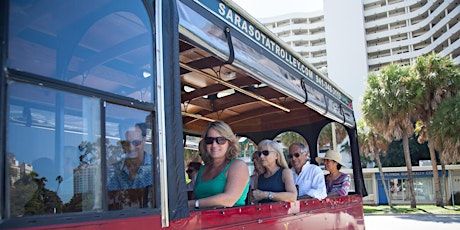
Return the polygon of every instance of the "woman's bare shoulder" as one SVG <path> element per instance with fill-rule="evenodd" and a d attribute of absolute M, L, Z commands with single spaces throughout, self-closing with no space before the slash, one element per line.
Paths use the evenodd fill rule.
<path fill-rule="evenodd" d="M 232 164 L 229 169 L 233 171 L 233 170 L 237 170 L 239 171 L 243 169 L 247 169 L 245 170 L 248 171 L 248 167 L 246 163 L 243 160 L 239 159 L 235 159 L 232 163 Z"/>
<path fill-rule="evenodd" d="M 282 172 L 283 176 L 286 176 L 293 177 L 293 175 L 291 169 L 287 168 L 284 168 Z"/>

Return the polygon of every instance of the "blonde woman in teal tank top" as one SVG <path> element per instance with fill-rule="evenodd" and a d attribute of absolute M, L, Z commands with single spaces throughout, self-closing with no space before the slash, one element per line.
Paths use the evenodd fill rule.
<path fill-rule="evenodd" d="M 217 177 L 209 181 L 201 181 L 201 175 L 204 170 L 204 167 L 201 168 L 198 174 L 196 185 L 194 191 L 195 199 L 199 199 L 208 197 L 216 195 L 224 192 L 225 186 L 227 182 L 227 179 L 225 175 L 230 165 L 236 160 L 234 159 L 227 165 Z M 245 200 L 248 192 L 249 186 L 249 182 L 243 192 L 243 193 L 237 201 L 234 206 L 240 206 L 245 205 Z"/>
<path fill-rule="evenodd" d="M 194 192 L 194 199 L 189 201 L 189 207 L 193 208 L 230 207 L 244 205 L 249 187 L 249 171 L 245 162 L 236 158 L 240 151 L 238 140 L 236 136 L 228 125 L 219 121 L 209 123 L 203 135 L 199 145 L 200 153 L 205 165 L 201 167 L 197 176 Z"/>

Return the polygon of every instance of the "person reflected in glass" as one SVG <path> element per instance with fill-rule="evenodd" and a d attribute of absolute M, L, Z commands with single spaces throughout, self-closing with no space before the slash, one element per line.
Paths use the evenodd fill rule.
<path fill-rule="evenodd" d="M 329 174 L 325 175 L 325 181 L 327 193 L 327 197 L 341 196 L 347 196 L 350 188 L 351 180 L 350 175 L 339 171 L 341 168 L 346 166 L 342 161 L 342 155 L 338 152 L 334 150 L 328 150 L 324 157 L 316 157 L 315 160 L 319 163 L 324 163 L 326 171 L 329 171 Z"/>
<path fill-rule="evenodd" d="M 186 188 L 188 195 L 188 199 L 191 200 L 193 196 L 193 191 L 195 186 L 196 180 L 197 175 L 200 168 L 202 164 L 199 162 L 190 162 L 188 165 L 186 172 L 188 177 L 191 180 L 189 181 L 191 182 L 187 183 Z"/>
<path fill-rule="evenodd" d="M 205 164 L 200 169 L 198 173 L 194 191 L 194 200 L 189 201 L 189 207 L 194 208 L 225 207 L 230 207 L 244 205 L 249 187 L 249 171 L 245 162 L 236 158 L 240 151 L 238 139 L 229 126 L 225 122 L 215 121 L 208 124 L 202 137 L 202 143 L 199 145 L 201 157 Z"/>
<path fill-rule="evenodd" d="M 327 196 L 325 184 L 324 179 L 324 174 L 320 167 L 314 164 L 310 164 L 307 160 L 309 155 L 309 151 L 307 147 L 301 143 L 297 142 L 290 145 L 288 158 L 289 158 L 292 166 L 291 170 L 294 177 L 294 181 L 297 187 L 298 187 L 299 199 L 309 199 L 314 198 L 319 199 L 323 199 Z"/>
<path fill-rule="evenodd" d="M 254 200 L 260 203 L 265 203 L 277 201 L 281 201 L 292 202 L 296 200 L 297 196 L 297 191 L 294 183 L 293 176 L 289 168 L 283 153 L 281 144 L 275 141 L 269 140 L 262 140 L 258 146 L 258 156 L 260 159 L 261 164 L 266 171 L 258 176 L 257 185 L 257 189 L 252 192 Z"/>
<path fill-rule="evenodd" d="M 120 141 L 124 154 L 123 160 L 116 162 L 113 166 L 114 170 L 113 174 L 109 179 L 107 186 L 107 190 L 109 191 L 109 198 L 115 203 L 119 206 L 113 209 L 118 209 L 125 205 L 134 206 L 133 203 L 137 203 L 139 207 L 146 207 L 151 205 L 151 197 L 149 196 L 151 188 L 153 182 L 152 177 L 152 156 L 144 151 L 144 147 L 146 140 L 146 133 L 147 127 L 145 123 L 138 123 L 133 127 L 128 129 L 125 134 L 126 140 Z M 119 191 L 121 190 L 126 191 L 113 194 L 112 191 Z"/>

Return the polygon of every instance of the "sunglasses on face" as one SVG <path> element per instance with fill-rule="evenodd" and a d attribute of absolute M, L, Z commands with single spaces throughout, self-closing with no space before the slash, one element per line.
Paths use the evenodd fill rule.
<path fill-rule="evenodd" d="M 187 173 L 191 173 L 195 171 L 196 170 L 190 169 L 186 170 Z"/>
<path fill-rule="evenodd" d="M 294 157 L 298 158 L 301 154 L 299 153 L 295 153 L 293 154 L 289 154 L 288 157 L 290 159 Z"/>
<path fill-rule="evenodd" d="M 139 146 L 142 142 L 142 140 L 134 140 L 129 142 L 131 143 L 131 144 L 135 146 Z"/>
<path fill-rule="evenodd" d="M 270 152 L 271 152 L 273 151 L 264 150 L 262 151 L 258 151 L 257 153 L 259 157 L 263 154 L 264 156 L 268 156 Z"/>
<path fill-rule="evenodd" d="M 216 144 L 223 145 L 229 140 L 224 137 L 205 137 L 204 142 L 205 140 L 205 144 L 213 144 L 215 140 Z"/>

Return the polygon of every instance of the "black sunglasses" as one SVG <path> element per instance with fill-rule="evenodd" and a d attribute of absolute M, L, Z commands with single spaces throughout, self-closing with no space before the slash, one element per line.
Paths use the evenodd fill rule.
<path fill-rule="evenodd" d="M 191 173 L 195 171 L 196 170 L 190 169 L 186 170 L 187 173 Z"/>
<path fill-rule="evenodd" d="M 288 158 L 290 158 L 290 159 L 294 157 L 298 158 L 301 154 L 299 153 L 295 153 L 293 154 L 288 154 Z"/>
<path fill-rule="evenodd" d="M 131 143 L 131 144 L 135 146 L 139 146 L 142 142 L 142 140 L 134 140 L 129 142 Z"/>
<path fill-rule="evenodd" d="M 220 145 L 223 145 L 229 140 L 224 137 L 206 137 L 204 138 L 205 144 L 213 144 L 214 141 L 216 141 L 216 143 Z"/>
<path fill-rule="evenodd" d="M 268 156 L 270 152 L 271 152 L 273 151 L 264 150 L 262 151 L 258 151 L 257 153 L 259 157 L 263 154 L 263 155 Z"/>

